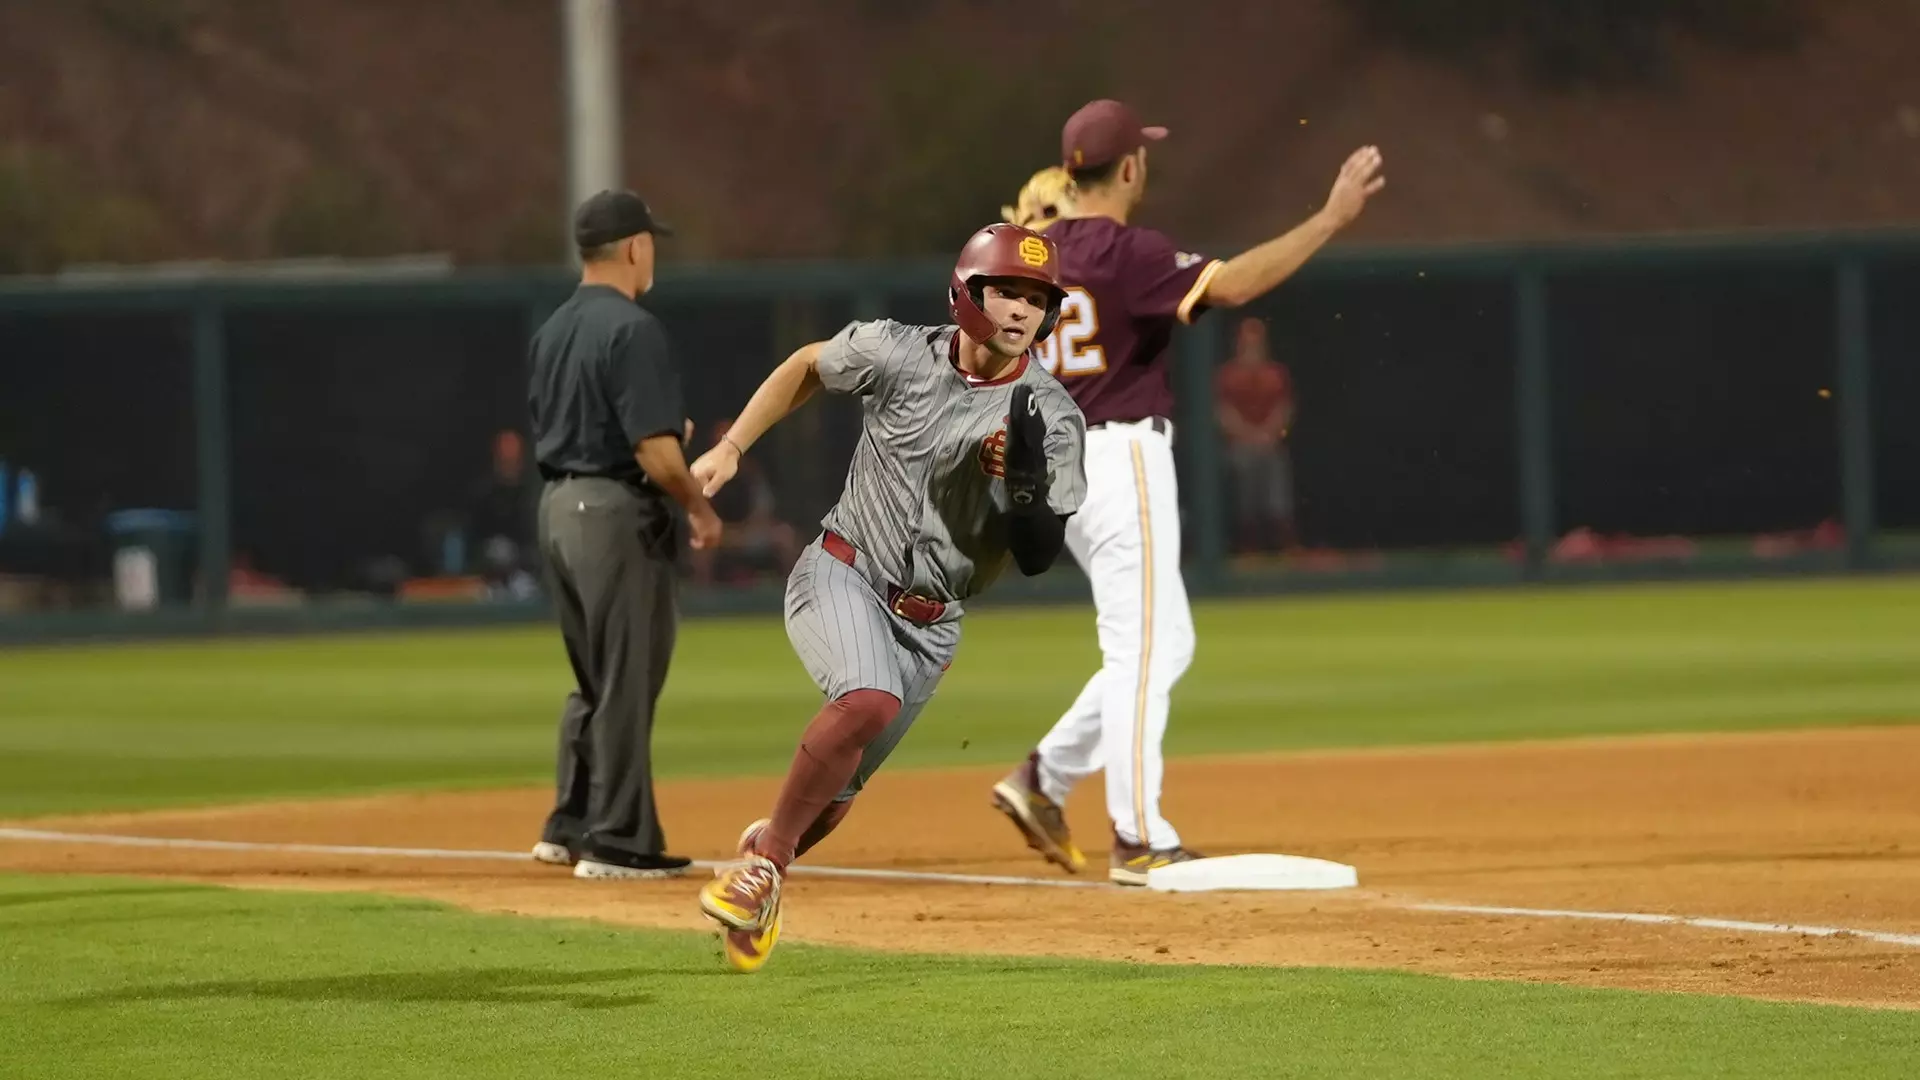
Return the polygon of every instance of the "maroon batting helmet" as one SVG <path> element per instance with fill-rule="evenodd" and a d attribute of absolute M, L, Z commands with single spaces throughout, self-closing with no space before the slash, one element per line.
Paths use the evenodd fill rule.
<path fill-rule="evenodd" d="M 1041 341 L 1050 335 L 1058 318 L 1065 291 L 1059 276 L 1058 252 L 1053 242 L 1038 233 L 1017 225 L 1000 222 L 977 231 L 962 249 L 955 266 L 949 286 L 950 309 L 953 320 L 968 337 L 983 344 L 999 330 L 984 311 L 981 288 L 991 279 L 1024 279 L 1042 283 L 1050 289 L 1048 308 L 1034 340 Z"/>

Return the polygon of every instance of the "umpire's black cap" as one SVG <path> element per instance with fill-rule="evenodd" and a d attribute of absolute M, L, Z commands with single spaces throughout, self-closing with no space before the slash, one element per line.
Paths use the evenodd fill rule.
<path fill-rule="evenodd" d="M 585 200 L 576 210 L 574 217 L 574 234 L 577 245 L 584 250 L 623 240 L 641 233 L 649 233 L 661 236 L 673 236 L 673 229 L 655 218 L 645 201 L 630 190 L 603 190 Z"/>

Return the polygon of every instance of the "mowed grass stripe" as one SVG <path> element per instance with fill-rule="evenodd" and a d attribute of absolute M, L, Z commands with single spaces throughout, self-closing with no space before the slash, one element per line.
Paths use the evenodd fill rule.
<path fill-rule="evenodd" d="M 1212 602 L 1198 606 L 1199 654 L 1177 691 L 1168 747 L 1173 754 L 1920 721 L 1920 580 L 1874 579 Z M 568 669 L 553 631 L 524 629 L 21 650 L 0 655 L 0 816 L 433 786 L 546 782 Z M 1074 697 L 1099 660 L 1090 608 L 982 610 L 969 617 L 957 664 L 891 765 L 1000 765 L 1022 756 Z M 773 618 L 728 618 L 686 624 L 656 731 L 656 765 L 663 776 L 778 772 L 818 698 Z"/>
<path fill-rule="evenodd" d="M 765 1075 L 805 1078 L 998 1076 L 1041 1053 L 1048 1077 L 1199 1077 L 1248 1075 L 1328 1078 L 1815 1076 L 1849 1078 L 1905 1076 L 1920 1047 L 1913 1013 L 1311 969 L 1239 969 L 880 954 L 791 945 L 751 979 L 723 972 L 710 936 L 456 912 L 427 902 L 348 895 L 250 892 L 93 879 L 0 877 L 0 1036 L 11 1076 L 175 1079 L 181 1076 L 455 1078 L 462 1080 L 636 1071 L 650 1077 Z"/>

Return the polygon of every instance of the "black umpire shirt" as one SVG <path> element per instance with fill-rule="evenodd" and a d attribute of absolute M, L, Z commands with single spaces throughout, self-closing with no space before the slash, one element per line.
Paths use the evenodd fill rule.
<path fill-rule="evenodd" d="M 584 284 L 538 329 L 531 343 L 530 412 L 536 462 L 544 479 L 581 474 L 621 480 L 664 499 L 664 494 L 647 478 L 635 459 L 635 445 L 648 437 L 665 434 L 683 436 L 684 402 L 664 331 L 655 316 L 611 286 Z"/>

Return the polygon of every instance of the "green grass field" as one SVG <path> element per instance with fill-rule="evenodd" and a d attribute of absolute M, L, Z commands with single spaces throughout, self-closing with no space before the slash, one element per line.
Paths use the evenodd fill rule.
<path fill-rule="evenodd" d="M 1912 1076 L 1920 1048 L 1917 1014 L 1341 971 L 1205 968 L 887 955 L 789 945 L 760 977 L 726 977 L 707 936 L 469 914 L 392 898 L 263 893 L 88 879 L 0 877 L 0 1077 L 506 1077 L 603 1071 L 648 1076 L 1090 1076 L 1539 1077 Z M 1231 602 L 1199 609 L 1200 656 L 1177 694 L 1172 751 L 1190 753 L 1920 720 L 1920 580 L 1887 580 Z M 0 816 L 420 787 L 545 783 L 565 667 L 550 631 L 516 631 L 25 650 L 0 654 Z M 889 767 L 1013 761 L 1075 693 L 1096 660 L 1089 610 L 996 610 L 975 615 L 943 693 Z M 783 766 L 816 698 L 774 621 L 736 619 L 685 626 L 656 741 L 661 771 L 678 774 L 771 772 Z"/>
<path fill-rule="evenodd" d="M 1920 579 L 1458 594 L 1204 604 L 1197 611 L 1199 653 L 1177 692 L 1168 748 L 1173 754 L 1920 720 Z M 0 652 L 0 816 L 412 787 L 547 782 L 556 716 L 569 677 L 555 632 L 518 630 Z M 958 658 L 937 699 L 889 765 L 1002 764 L 1025 754 L 1098 663 L 1090 609 L 991 610 L 970 618 Z M 819 699 L 773 619 L 697 621 L 684 627 L 656 733 L 657 769 L 664 775 L 761 773 L 782 770 Z"/>
<path fill-rule="evenodd" d="M 787 946 L 778 967 L 751 979 L 723 975 L 707 937 L 460 913 L 416 901 L 0 877 L 0 1060 L 8 1077 L 287 1077 L 491 1078 L 590 1075 L 826 1078 L 1027 1075 L 1055 1077 L 1586 1077 L 1907 1076 L 1920 1050 L 1920 1021 L 1904 1013 L 1460 981 L 1389 973 L 1116 965 L 988 958 L 911 957 Z"/>

